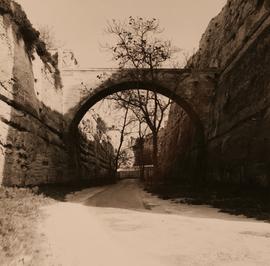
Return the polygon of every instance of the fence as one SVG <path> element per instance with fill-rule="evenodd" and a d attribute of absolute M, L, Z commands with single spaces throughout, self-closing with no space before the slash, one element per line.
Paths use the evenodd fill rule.
<path fill-rule="evenodd" d="M 121 168 L 117 170 L 118 175 L 119 179 L 127 179 L 131 178 L 134 179 L 138 178 L 139 179 L 141 175 L 140 168 L 139 166 L 135 166 L 137 167 L 127 168 Z M 153 173 L 153 165 L 145 165 L 144 168 L 144 172 L 143 170 L 144 175 L 144 179 L 147 180 L 152 177 Z"/>

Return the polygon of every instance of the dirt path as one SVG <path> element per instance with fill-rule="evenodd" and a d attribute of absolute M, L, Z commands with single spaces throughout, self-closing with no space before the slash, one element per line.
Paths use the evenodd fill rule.
<path fill-rule="evenodd" d="M 104 188 L 94 188 L 68 195 L 69 202 L 53 204 L 42 209 L 47 217 L 41 225 L 39 230 L 47 237 L 47 245 L 50 249 L 51 254 L 46 265 L 78 266 L 82 265 L 105 266 L 109 265 L 126 266 L 135 266 L 208 265 L 270 265 L 270 224 L 256 221 L 249 219 L 222 214 L 215 209 L 204 206 L 195 207 L 172 203 L 168 201 L 164 201 L 152 196 L 141 190 L 137 183 L 127 180 L 118 184 Z"/>
<path fill-rule="evenodd" d="M 134 209 L 141 210 L 145 209 L 142 193 L 143 195 L 143 191 L 139 187 L 138 182 L 135 180 L 124 180 L 117 184 L 113 185 L 89 198 L 83 202 L 85 205 L 90 206 L 102 207 L 115 208 Z"/>

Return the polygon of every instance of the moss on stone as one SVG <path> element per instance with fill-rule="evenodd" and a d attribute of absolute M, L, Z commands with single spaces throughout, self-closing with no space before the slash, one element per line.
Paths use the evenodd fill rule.
<path fill-rule="evenodd" d="M 5 14 L 9 14 L 16 25 L 18 26 L 19 32 L 25 43 L 27 52 L 32 59 L 35 50 L 47 68 L 50 64 L 55 70 L 54 72 L 55 86 L 57 88 L 61 88 L 62 84 L 60 74 L 58 67 L 58 62 L 57 57 L 51 55 L 49 51 L 47 50 L 46 45 L 43 41 L 39 38 L 40 34 L 32 25 L 22 8 L 19 4 L 11 0 L 0 0 L 0 14 L 4 15 Z"/>

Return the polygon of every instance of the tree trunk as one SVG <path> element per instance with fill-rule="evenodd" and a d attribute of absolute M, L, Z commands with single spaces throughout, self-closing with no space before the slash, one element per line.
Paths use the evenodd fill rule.
<path fill-rule="evenodd" d="M 152 156 L 154 171 L 153 170 L 153 175 L 150 180 L 151 180 L 151 184 L 150 184 L 152 187 L 153 183 L 153 178 L 157 179 L 158 171 L 158 136 L 157 132 L 153 132 L 152 137 L 153 138 L 152 141 L 153 151 Z"/>
<path fill-rule="evenodd" d="M 144 158 L 144 148 L 143 143 L 140 143 L 139 148 L 139 159 L 140 175 L 140 180 L 143 181 L 144 181 L 144 163 L 145 165 Z"/>
<path fill-rule="evenodd" d="M 119 147 L 118 147 L 116 156 L 115 161 L 115 166 L 116 172 L 119 166 L 119 158 L 120 154 L 124 139 L 125 129 L 127 125 L 127 119 L 129 110 L 130 109 L 126 108 L 124 118 L 123 124 L 120 134 L 120 138 Z"/>

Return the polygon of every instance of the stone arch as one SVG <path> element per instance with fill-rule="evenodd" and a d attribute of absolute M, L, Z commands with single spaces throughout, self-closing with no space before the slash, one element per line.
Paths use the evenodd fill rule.
<path fill-rule="evenodd" d="M 147 90 L 151 91 L 156 92 L 171 99 L 174 102 L 181 106 L 186 112 L 194 123 L 197 129 L 204 135 L 204 127 L 202 122 L 199 116 L 191 105 L 183 98 L 167 88 L 161 86 L 157 84 L 148 82 L 137 82 L 131 81 L 133 82 L 125 82 L 117 84 L 107 88 L 108 89 L 99 90 L 92 94 L 85 100 L 83 102 L 79 107 L 72 120 L 69 127 L 69 131 L 73 131 L 77 127 L 81 120 L 88 110 L 101 100 L 108 96 L 120 91 L 136 89 Z"/>
<path fill-rule="evenodd" d="M 206 149 L 205 144 L 205 138 L 208 126 L 208 119 L 210 107 L 210 100 L 212 96 L 215 85 L 215 78 L 216 74 L 212 72 L 196 72 L 188 70 L 177 70 L 168 69 L 164 70 L 157 70 L 151 78 L 148 71 L 142 70 L 138 75 L 134 74 L 134 70 L 121 70 L 111 75 L 104 80 L 100 80 L 99 85 L 95 88 L 90 90 L 84 95 L 80 99 L 66 114 L 66 131 L 67 143 L 74 143 L 78 126 L 81 120 L 87 111 L 98 102 L 107 96 L 120 91 L 134 89 L 140 89 L 154 91 L 169 98 L 182 107 L 190 118 L 195 127 L 199 146 L 198 161 L 203 161 Z M 74 147 L 70 147 L 70 154 L 76 154 Z M 72 162 L 76 161 L 73 156 Z"/>

